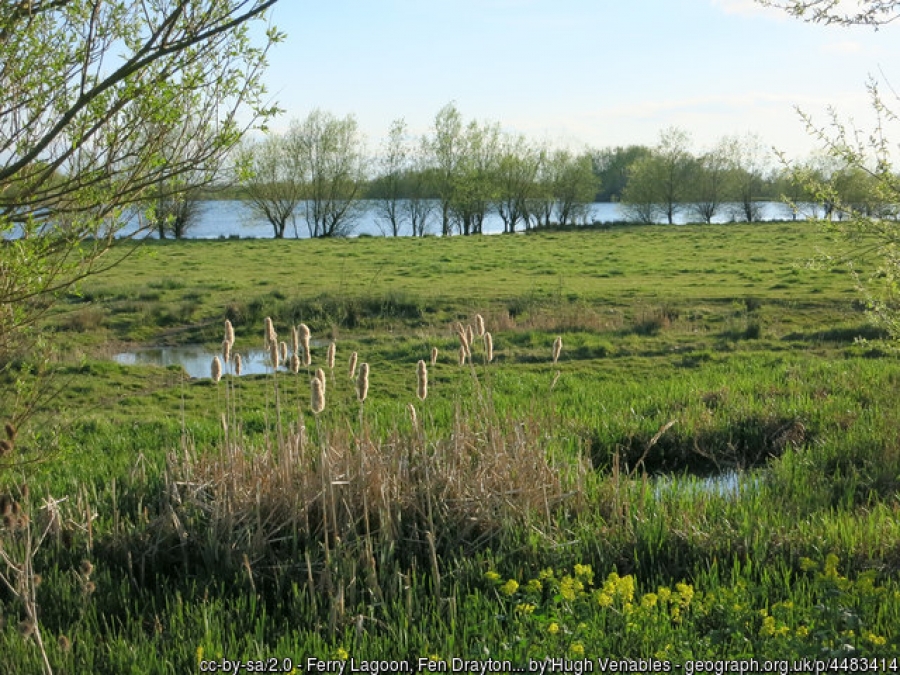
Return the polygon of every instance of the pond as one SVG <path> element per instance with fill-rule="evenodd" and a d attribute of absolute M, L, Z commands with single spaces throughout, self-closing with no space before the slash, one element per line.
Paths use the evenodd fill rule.
<path fill-rule="evenodd" d="M 659 497 L 663 496 L 667 493 L 692 494 L 705 494 L 719 496 L 726 498 L 737 498 L 748 491 L 752 491 L 759 486 L 762 476 L 758 471 L 727 470 L 719 473 L 707 476 L 678 476 L 669 474 L 657 477 L 653 482 L 655 494 Z"/>
<path fill-rule="evenodd" d="M 169 347 L 150 347 L 116 353 L 113 358 L 118 363 L 124 365 L 150 365 L 162 367 L 181 366 L 190 378 L 209 378 L 213 357 L 217 355 L 221 356 L 221 352 L 200 344 L 189 344 Z M 265 374 L 271 372 L 271 367 L 267 352 L 261 349 L 251 349 L 249 350 L 238 350 L 242 360 L 242 376 Z M 232 364 L 223 364 L 223 375 L 234 373 Z M 312 347 L 323 347 L 324 343 L 313 340 Z M 278 370 L 288 372 L 283 365 Z"/>

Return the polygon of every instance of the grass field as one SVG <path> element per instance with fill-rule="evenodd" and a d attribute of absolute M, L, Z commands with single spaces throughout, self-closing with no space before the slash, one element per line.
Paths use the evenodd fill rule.
<path fill-rule="evenodd" d="M 60 393 L 15 441 L 19 466 L 0 472 L 0 492 L 19 505 L 0 528 L 0 549 L 12 560 L 33 560 L 34 570 L 0 567 L 22 599 L 0 583 L 0 672 L 42 672 L 41 642 L 54 673 L 198 673 L 207 660 L 239 660 L 309 673 L 307 658 L 357 661 L 397 659 L 414 670 L 464 659 L 509 670 L 535 659 L 612 657 L 669 660 L 724 658 L 820 659 L 836 672 L 844 659 L 862 659 L 888 673 L 900 648 L 900 409 L 895 401 L 900 369 L 886 336 L 868 323 L 853 278 L 843 266 L 814 265 L 828 242 L 811 223 L 769 223 L 752 225 L 629 227 L 472 238 L 153 242 L 66 298 L 48 332 L 60 351 L 53 382 Z M 305 322 L 315 341 L 310 367 L 258 376 L 189 380 L 176 368 L 126 367 L 109 360 L 122 347 L 222 342 L 225 318 L 235 324 L 237 353 L 262 346 L 265 317 L 290 345 L 290 327 Z M 478 313 L 492 336 L 493 360 L 477 335 L 468 362 L 460 366 L 455 323 L 473 324 Z M 368 395 L 361 403 L 346 360 L 353 351 L 370 367 Z M 325 411 L 310 411 L 310 378 L 317 367 L 326 371 Z M 428 362 L 428 398 L 417 397 L 416 363 Z M 324 346 L 333 340 L 338 356 L 329 369 Z M 29 619 L 27 598 L 38 608 L 38 625 Z M 563 341 L 559 360 L 551 359 L 556 337 Z"/>

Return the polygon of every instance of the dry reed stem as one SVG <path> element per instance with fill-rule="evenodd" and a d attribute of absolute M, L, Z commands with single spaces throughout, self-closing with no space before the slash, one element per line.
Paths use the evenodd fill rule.
<path fill-rule="evenodd" d="M 553 364 L 556 364 L 559 358 L 561 352 L 562 346 L 562 340 L 561 336 L 557 336 L 553 343 L 552 352 L 552 360 Z"/>
<path fill-rule="evenodd" d="M 418 425 L 417 412 L 415 407 L 412 403 L 408 403 L 407 408 L 413 429 L 418 430 Z"/>
<path fill-rule="evenodd" d="M 475 314 L 475 328 L 476 334 L 480 337 L 485 334 L 485 324 L 483 316 L 480 314 Z"/>
<path fill-rule="evenodd" d="M 419 360 L 417 363 L 417 395 L 419 399 L 424 401 L 427 397 L 428 382 L 427 367 L 424 360 Z"/>
<path fill-rule="evenodd" d="M 369 363 L 361 363 L 359 370 L 359 375 L 357 381 L 357 396 L 360 403 L 365 402 L 368 394 L 369 384 Z"/>

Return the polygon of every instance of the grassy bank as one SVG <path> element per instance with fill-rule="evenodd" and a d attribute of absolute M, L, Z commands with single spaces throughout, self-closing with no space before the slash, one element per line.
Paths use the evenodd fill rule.
<path fill-rule="evenodd" d="M 850 275 L 841 267 L 810 267 L 823 241 L 811 225 L 783 223 L 727 226 L 635 227 L 516 236 L 411 240 L 157 242 L 147 245 L 109 273 L 89 281 L 53 319 L 61 390 L 39 422 L 15 439 L 18 458 L 46 460 L 4 471 L 2 491 L 19 505 L 0 535 L 10 559 L 32 559 L 41 582 L 6 567 L 6 579 L 32 579 L 26 590 L 40 608 L 38 637 L 22 599 L 0 589 L 0 664 L 11 672 L 40 672 L 39 638 L 57 672 L 197 672 L 201 659 L 265 659 L 301 668 L 308 658 L 427 658 L 511 659 L 614 656 L 667 659 L 765 657 L 891 657 L 900 642 L 900 540 L 896 386 L 900 371 L 881 334 L 867 324 Z M 304 321 L 320 344 L 335 343 L 338 357 L 332 370 L 321 346 L 299 373 L 189 381 L 176 369 L 120 366 L 107 359 L 122 344 L 221 343 L 225 317 L 236 326 L 236 352 L 261 347 L 266 315 L 289 345 L 290 327 Z M 477 312 L 492 335 L 493 359 L 478 336 L 462 366 L 455 323 L 474 324 Z M 326 371 L 326 406 L 318 416 L 310 411 L 310 378 L 317 367 Z M 347 371 L 351 351 L 372 368 L 365 402 Z M 416 362 L 428 362 L 428 397 L 417 397 Z M 734 470 L 741 477 L 720 484 L 709 478 Z M 558 336 L 563 349 L 554 363 L 551 347 Z"/>

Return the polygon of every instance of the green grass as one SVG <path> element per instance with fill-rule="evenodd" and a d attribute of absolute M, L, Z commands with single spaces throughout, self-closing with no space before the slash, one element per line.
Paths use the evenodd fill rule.
<path fill-rule="evenodd" d="M 15 496 L 31 515 L 34 533 L 47 524 L 47 498 L 60 499 L 60 520 L 36 554 L 41 625 L 49 659 L 58 672 L 195 672 L 199 658 L 255 659 L 289 656 L 298 667 L 306 657 L 511 659 L 514 664 L 542 657 L 702 658 L 889 657 L 900 645 L 900 520 L 899 367 L 884 334 L 867 323 L 850 274 L 807 265 L 824 243 L 812 224 L 774 223 L 736 226 L 629 227 L 520 236 L 403 240 L 154 242 L 67 298 L 48 333 L 63 351 L 55 380 L 61 391 L 17 438 L 17 458 L 45 459 L 0 473 L 0 492 Z M 262 347 L 262 319 L 272 315 L 283 340 L 290 325 L 306 321 L 316 339 L 335 340 L 339 355 L 322 416 L 309 413 L 309 373 L 189 381 L 176 369 L 119 366 L 107 360 L 120 344 L 220 343 L 224 317 L 235 322 L 238 351 Z M 0 588 L 0 671 L 40 672 L 39 649 L 19 633 L 23 605 Z M 469 322 L 481 312 L 494 339 L 494 362 L 458 366 L 455 321 Z M 351 350 L 372 366 L 369 398 L 361 407 L 345 368 Z M 437 346 L 441 356 L 429 370 L 429 399 L 416 399 L 416 362 Z M 710 490 L 704 478 L 737 469 L 743 477 L 737 489 Z M 23 545 L 23 531 L 0 530 L 7 551 Z M 558 364 L 549 362 L 555 336 L 564 344 Z M 313 368 L 322 365 L 322 348 L 313 351 Z"/>

